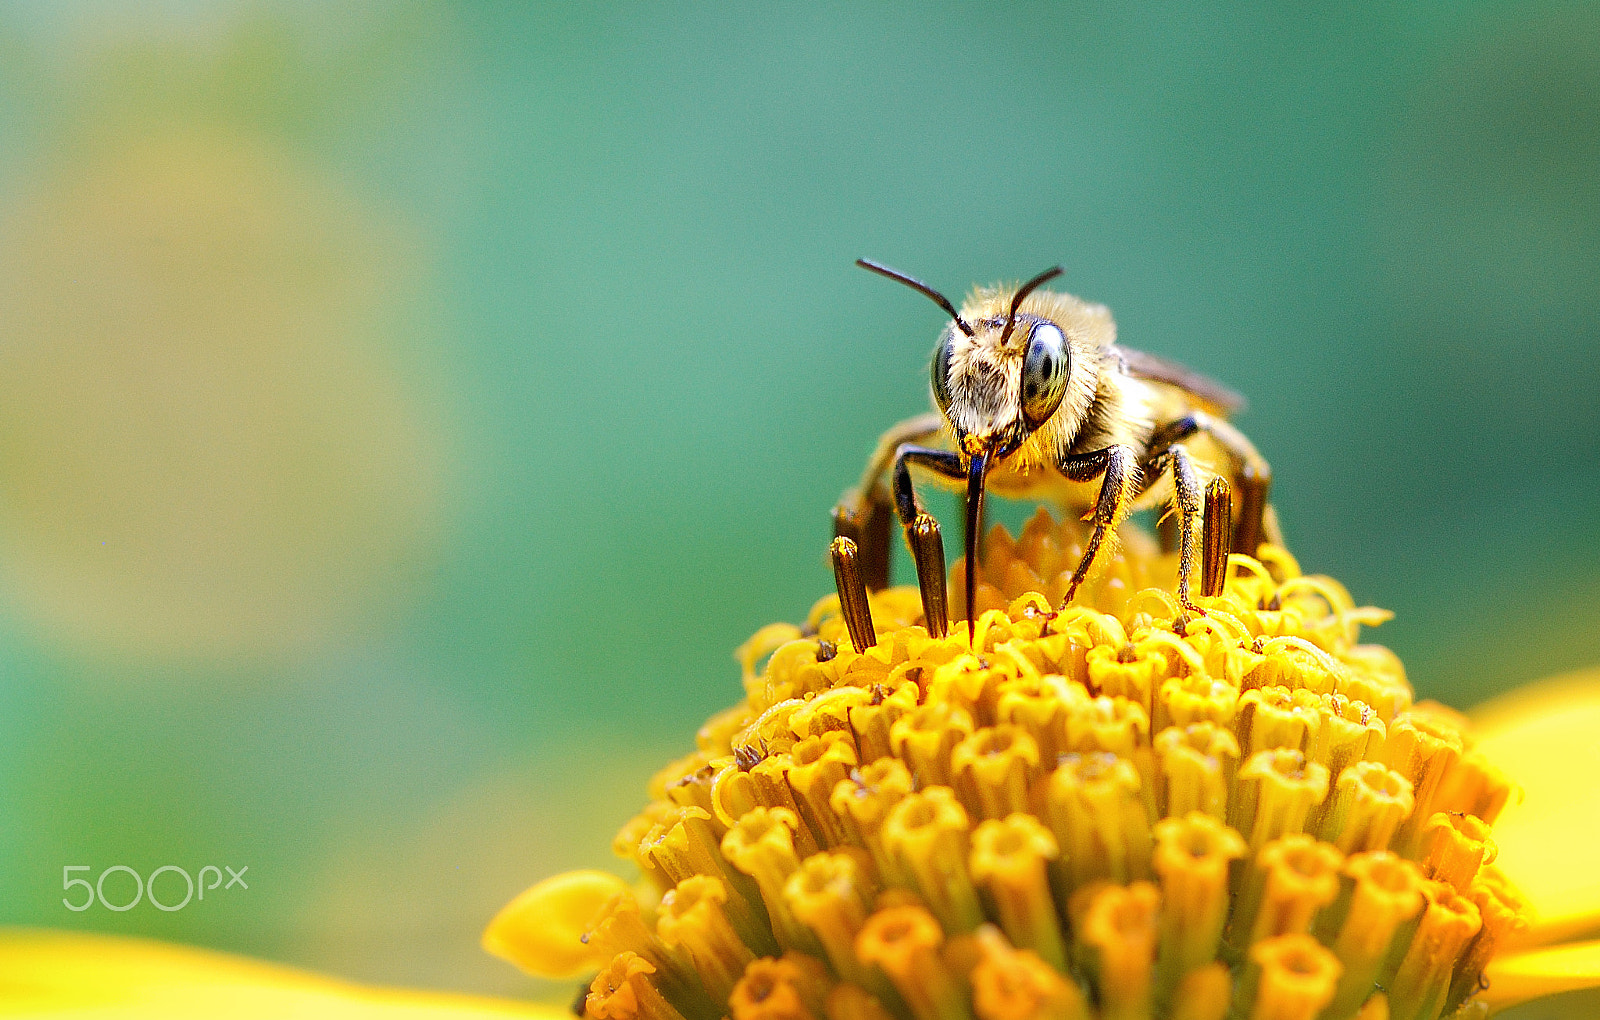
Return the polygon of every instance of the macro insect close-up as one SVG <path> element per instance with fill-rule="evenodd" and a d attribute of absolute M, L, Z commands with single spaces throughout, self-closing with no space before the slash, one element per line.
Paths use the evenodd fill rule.
<path fill-rule="evenodd" d="M 11 0 L 0 16 L 0 1017 L 639 1020 L 1478 1020 L 1600 1017 L 1600 457 L 1600 380 L 1600 3 L 1178 4 L 810 1 L 802 4 Z"/>
<path fill-rule="evenodd" d="M 983 502 L 987 488 L 1017 499 L 1051 500 L 1091 520 L 1093 528 L 1059 608 L 1065 608 L 1091 571 L 1103 543 L 1130 510 L 1169 505 L 1176 520 L 1180 556 L 1176 593 L 1184 612 L 1203 613 L 1190 599 L 1191 576 L 1200 565 L 1204 594 L 1218 594 L 1230 549 L 1253 555 L 1261 539 L 1282 544 L 1267 498 L 1272 477 L 1266 461 L 1226 416 L 1242 408 L 1241 398 L 1223 386 L 1173 362 L 1118 344 L 1110 309 L 1041 287 L 1063 273 L 1055 266 L 1018 286 L 978 289 L 959 312 L 943 294 L 898 270 L 864 259 L 857 264 L 925 294 L 952 317 L 936 344 L 929 371 L 936 412 L 899 423 L 883 435 L 858 487 L 848 492 L 834 511 L 836 533 L 856 544 L 863 584 L 872 589 L 888 584 L 890 513 L 904 526 L 925 599 L 933 599 L 928 625 L 936 634 L 944 632 L 944 558 L 937 524 L 920 510 L 910 471 L 915 466 L 948 483 L 965 487 L 965 613 L 971 626 Z M 1200 551 L 1196 527 L 1207 510 L 1207 538 Z"/>

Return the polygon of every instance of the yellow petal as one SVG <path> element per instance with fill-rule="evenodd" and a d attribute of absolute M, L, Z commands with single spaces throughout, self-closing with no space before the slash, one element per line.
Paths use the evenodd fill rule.
<path fill-rule="evenodd" d="M 1496 957 L 1485 971 L 1490 985 L 1481 995 L 1492 1011 L 1537 997 L 1582 989 L 1600 987 L 1600 940 Z"/>
<path fill-rule="evenodd" d="M 176 1020 L 227 1017 L 237 1020 L 277 1020 L 288 1017 L 322 1020 L 462 1020 L 491 1017 L 572 1020 L 553 1007 L 450 994 L 369 988 L 282 966 L 217 952 L 133 938 L 26 929 L 0 929 L 0 1016 L 69 1017 L 78 1020 Z"/>
<path fill-rule="evenodd" d="M 485 949 L 536 976 L 561 980 L 589 976 L 607 962 L 605 955 L 581 941 L 599 910 L 618 894 L 628 894 L 628 885 L 614 875 L 597 871 L 574 871 L 553 876 L 525 891 L 500 911 L 487 927 L 482 940 Z"/>
<path fill-rule="evenodd" d="M 1493 828 L 1493 839 L 1500 849 L 1497 862 L 1530 902 L 1536 917 L 1528 939 L 1542 943 L 1587 932 L 1600 924 L 1600 817 L 1600 684 L 1600 668 L 1554 678 L 1487 702 L 1472 713 L 1480 750 L 1525 792 L 1520 804 L 1515 796 Z"/>

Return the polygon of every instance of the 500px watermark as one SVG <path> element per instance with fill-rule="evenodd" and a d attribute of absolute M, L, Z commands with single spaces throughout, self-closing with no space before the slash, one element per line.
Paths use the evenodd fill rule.
<path fill-rule="evenodd" d="M 67 909 L 80 912 L 87 910 L 96 903 L 113 912 L 127 911 L 146 899 L 159 910 L 170 912 L 182 909 L 193 900 L 202 901 L 207 891 L 232 889 L 236 886 L 249 890 L 243 876 L 249 869 L 247 865 L 238 869 L 208 865 L 201 867 L 197 879 L 177 865 L 166 865 L 155 869 L 146 879 L 131 867 L 119 864 L 104 868 L 94 883 L 87 877 L 74 877 L 73 872 L 93 872 L 92 865 L 63 866 L 63 888 L 68 894 L 61 901 Z M 106 886 L 107 878 L 121 874 L 131 877 L 133 886 L 131 898 L 126 897 L 126 880 L 113 880 L 113 899 L 108 899 Z M 165 901 L 157 896 L 156 880 L 165 875 L 173 876 L 163 882 Z M 183 898 L 177 901 L 178 881 L 183 881 Z M 72 896 L 82 886 L 81 902 L 74 902 Z M 227 882 L 222 881 L 227 872 Z"/>

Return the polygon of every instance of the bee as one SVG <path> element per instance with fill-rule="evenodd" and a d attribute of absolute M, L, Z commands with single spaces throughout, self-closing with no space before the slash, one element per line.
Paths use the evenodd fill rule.
<path fill-rule="evenodd" d="M 944 634 L 944 554 L 936 523 L 923 510 L 912 484 L 913 466 L 965 492 L 966 606 L 973 606 L 978 543 L 985 490 L 1020 499 L 1049 500 L 1083 516 L 1093 526 L 1060 608 L 1070 604 L 1112 529 L 1133 511 L 1170 503 L 1177 520 L 1180 561 L 1177 597 L 1184 614 L 1204 615 L 1191 598 L 1190 577 L 1196 566 L 1196 526 L 1205 516 L 1203 593 L 1219 593 L 1229 549 L 1254 553 L 1262 540 L 1279 540 L 1267 500 L 1271 469 L 1249 440 L 1226 419 L 1242 407 L 1242 398 L 1223 386 L 1172 362 L 1119 345 L 1111 313 L 1105 306 L 1039 288 L 1063 273 L 1055 266 L 1015 288 L 979 288 L 958 311 L 944 295 L 916 278 L 864 258 L 856 264 L 924 293 L 950 316 L 930 360 L 930 388 L 935 411 L 904 421 L 884 433 L 857 487 L 845 493 L 834 512 L 835 535 L 857 543 L 851 562 L 867 589 L 888 585 L 890 510 L 899 518 L 914 556 L 930 630 Z"/>

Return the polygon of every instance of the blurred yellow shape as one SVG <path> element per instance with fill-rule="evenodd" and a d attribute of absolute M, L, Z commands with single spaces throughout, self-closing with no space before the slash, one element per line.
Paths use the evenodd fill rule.
<path fill-rule="evenodd" d="M 1487 970 L 1489 985 L 1480 995 L 1491 1010 L 1558 993 L 1595 988 L 1600 982 L 1600 940 L 1553 947 L 1496 959 Z"/>
<path fill-rule="evenodd" d="M 1600 756 L 1600 668 L 1550 679 L 1489 701 L 1472 714 L 1480 738 L 1476 747 L 1520 786 L 1524 796 L 1512 799 L 1494 826 L 1493 839 L 1499 850 L 1498 865 L 1532 907 L 1533 927 L 1527 938 L 1540 943 L 1593 932 L 1600 923 Z"/>
<path fill-rule="evenodd" d="M 225 1017 L 235 1020 L 278 1020 L 287 1016 L 309 1020 L 447 1020 L 451 1018 L 522 1017 L 544 1020 L 572 1020 L 558 1008 L 451 994 L 369 988 L 276 965 L 215 952 L 137 939 L 73 933 L 0 929 L 0 1017 L 14 1016 L 172 1020 Z"/>
<path fill-rule="evenodd" d="M 594 973 L 610 960 L 608 956 L 584 941 L 593 921 L 611 899 L 628 894 L 628 885 L 616 876 L 596 871 L 575 871 L 552 876 L 522 893 L 500 911 L 483 934 L 482 942 L 486 950 L 530 971 L 570 979 Z"/>
<path fill-rule="evenodd" d="M 18 606 L 57 641 L 95 654 L 231 658 L 282 653 L 343 633 L 404 589 L 405 564 L 425 557 L 433 543 L 441 492 L 441 440 L 404 376 L 401 347 L 413 340 L 418 307 L 415 243 L 296 152 L 239 129 L 196 122 L 102 134 L 72 147 L 8 216 L 0 258 L 0 571 Z"/>

